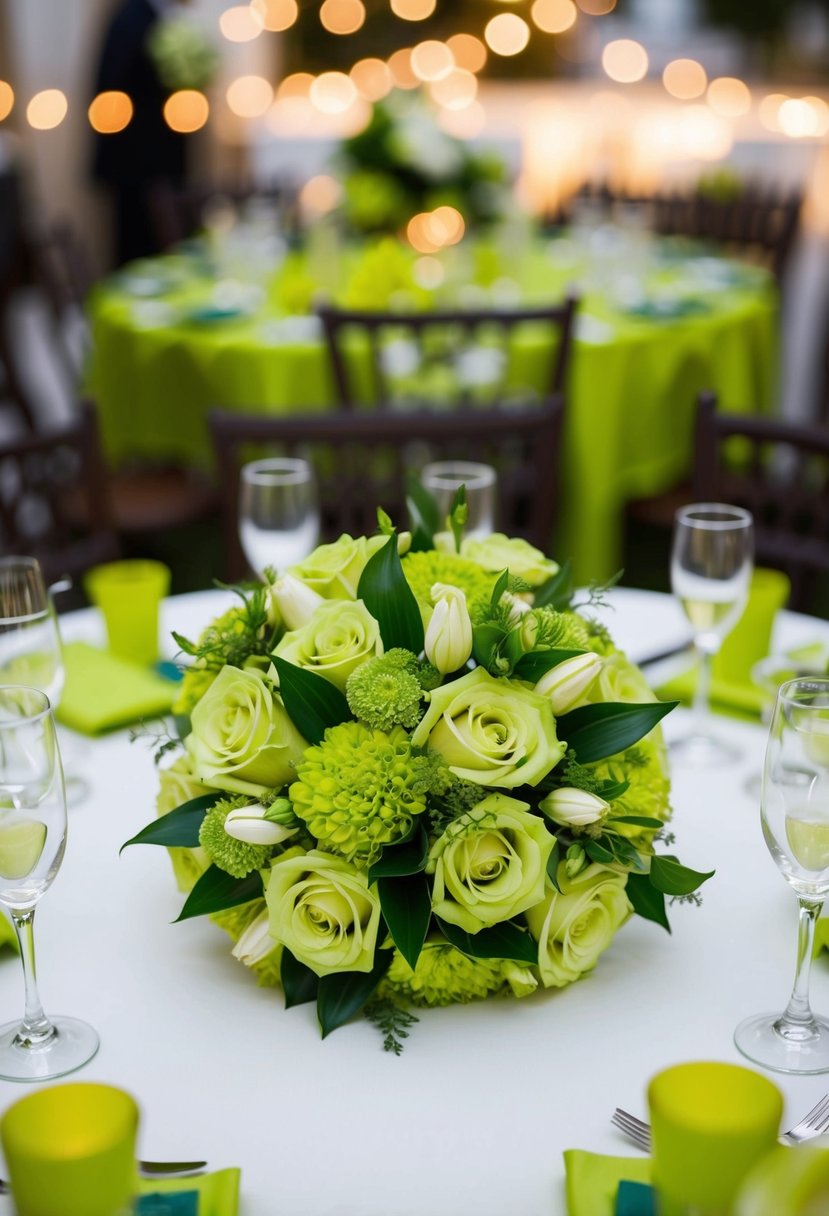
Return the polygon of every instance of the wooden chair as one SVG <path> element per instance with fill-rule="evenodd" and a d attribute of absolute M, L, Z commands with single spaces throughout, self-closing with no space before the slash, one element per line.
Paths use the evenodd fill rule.
<path fill-rule="evenodd" d="M 699 398 L 696 422 L 693 492 L 697 501 L 722 501 L 746 507 L 754 515 L 756 561 L 783 570 L 791 579 L 790 607 L 829 614 L 829 430 L 825 427 L 717 413 L 714 393 L 704 393 Z"/>
<path fill-rule="evenodd" d="M 35 555 L 42 563 L 47 580 L 52 581 L 64 574 L 76 576 L 98 563 L 115 559 L 120 551 L 113 520 L 105 465 L 101 453 L 96 416 L 92 407 L 86 403 L 68 425 L 0 445 L 0 553 Z"/>
<path fill-rule="evenodd" d="M 351 410 L 361 401 L 393 408 L 445 408 L 451 405 L 526 403 L 564 392 L 570 356 L 576 299 L 567 298 L 562 304 L 511 310 L 473 310 L 409 313 L 342 310 L 329 305 L 318 310 L 324 329 L 337 393 L 342 409 Z M 519 384 L 516 379 L 514 342 L 532 330 L 534 337 L 531 372 L 534 386 Z M 355 345 L 369 348 L 368 380 L 364 384 L 347 354 Z"/>
<path fill-rule="evenodd" d="M 398 413 L 387 410 L 280 417 L 252 416 L 214 409 L 208 418 L 220 474 L 227 579 L 239 578 L 247 570 L 238 539 L 238 492 L 240 464 L 266 447 L 280 454 L 307 456 L 315 466 L 319 486 L 323 540 L 333 540 L 344 531 L 355 535 L 375 533 L 377 524 L 376 507 L 383 506 L 399 528 L 407 527 L 406 474 L 434 458 L 459 458 L 488 463 L 497 469 L 500 512 L 496 525 L 511 535 L 523 536 L 546 551 L 549 547 L 556 501 L 558 457 L 563 413 L 562 397 L 554 397 L 537 407 L 519 409 L 462 410 L 439 414 L 429 411 Z"/>
<path fill-rule="evenodd" d="M 69 382 L 77 389 L 80 385 L 91 349 L 91 336 L 85 312 L 86 302 L 94 281 L 84 245 L 73 225 L 68 220 L 58 220 L 33 232 L 28 238 L 30 262 L 34 281 L 45 297 L 55 338 L 55 349 L 64 366 Z"/>

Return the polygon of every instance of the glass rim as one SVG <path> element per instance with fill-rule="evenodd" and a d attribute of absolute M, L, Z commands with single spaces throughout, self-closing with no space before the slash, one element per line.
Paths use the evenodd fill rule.
<path fill-rule="evenodd" d="M 796 686 L 801 686 L 804 694 L 809 693 L 829 695 L 829 676 L 815 674 L 817 675 L 798 675 L 780 685 L 777 691 L 777 698 L 779 702 L 784 702 L 795 707 L 804 705 L 804 701 L 793 694 Z M 829 706 L 821 706 L 820 708 L 829 708 Z"/>
<path fill-rule="evenodd" d="M 271 479 L 278 478 L 280 483 L 286 485 L 298 485 L 314 481 L 314 471 L 310 462 L 302 458 L 276 457 L 249 462 L 240 468 L 240 480 L 252 484 L 268 484 Z"/>
<path fill-rule="evenodd" d="M 455 489 L 463 485 L 469 488 L 482 488 L 496 484 L 497 472 L 494 467 L 483 462 L 457 460 L 459 461 L 439 461 L 429 462 L 421 468 L 420 479 L 425 486 L 427 477 L 440 489 Z"/>
<path fill-rule="evenodd" d="M 7 729 L 18 728 L 23 723 L 34 723 L 52 715 L 52 706 L 48 695 L 42 690 L 30 685 L 20 684 L 0 684 L 0 701 L 5 694 L 13 692 L 18 693 L 32 694 L 43 702 L 43 708 L 31 714 L 27 714 L 17 719 L 0 720 L 0 731 Z"/>
<path fill-rule="evenodd" d="M 5 568 L 17 566 L 24 567 L 31 569 L 37 569 L 43 578 L 43 572 L 38 558 L 30 555 L 5 555 L 0 558 L 0 568 Z"/>
<path fill-rule="evenodd" d="M 746 509 L 732 504 L 713 502 L 701 502 L 687 505 L 678 509 L 675 514 L 675 523 L 685 525 L 692 524 L 702 530 L 719 531 L 727 531 L 754 525 L 753 515 Z M 714 513 L 726 517 L 717 519 L 695 518 L 693 514 L 705 512 Z"/>

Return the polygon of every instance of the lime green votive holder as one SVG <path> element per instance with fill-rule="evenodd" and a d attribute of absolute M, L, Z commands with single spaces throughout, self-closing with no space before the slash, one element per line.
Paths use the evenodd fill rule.
<path fill-rule="evenodd" d="M 111 1086 L 92 1083 L 68 1083 L 31 1093 L 7 1109 L 0 1122 L 0 1135 L 9 1172 L 16 1213 L 20 1216 L 129 1216 L 137 1190 L 136 1139 L 140 1110 L 129 1094 Z"/>
<path fill-rule="evenodd" d="M 741 1184 L 754 1165 L 776 1145 L 784 1103 L 780 1091 L 770 1080 L 742 1066 L 713 1062 L 686 1063 L 666 1069 L 653 1078 L 647 1091 L 652 1128 L 653 1184 L 656 1191 L 658 1216 L 730 1216 Z"/>
<path fill-rule="evenodd" d="M 143 665 L 153 665 L 159 657 L 159 605 L 170 588 L 170 569 L 160 562 L 140 559 L 115 562 L 94 568 L 85 576 L 84 587 L 91 601 L 100 609 L 105 621 L 110 651 L 116 655 Z"/>

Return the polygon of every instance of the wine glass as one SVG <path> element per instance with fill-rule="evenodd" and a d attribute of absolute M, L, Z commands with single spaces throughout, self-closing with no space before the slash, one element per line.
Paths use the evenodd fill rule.
<path fill-rule="evenodd" d="M 312 466 L 304 459 L 282 457 L 255 461 L 243 466 L 240 472 L 239 517 L 239 532 L 242 548 L 252 569 L 258 572 L 270 567 L 281 573 L 307 556 L 319 541 L 320 519 L 315 476 Z"/>
<path fill-rule="evenodd" d="M 761 801 L 761 820 L 765 841 L 778 868 L 797 895 L 800 909 L 796 974 L 789 1004 L 783 1014 L 763 1014 L 744 1019 L 735 1032 L 735 1044 L 744 1055 L 762 1066 L 782 1072 L 806 1074 L 829 1071 L 829 1020 L 813 1015 L 809 1002 L 809 979 L 815 925 L 829 891 L 829 677 L 799 677 L 782 684 L 777 693 L 765 755 Z"/>
<path fill-rule="evenodd" d="M 43 1081 L 72 1072 L 92 1058 L 100 1045 L 97 1033 L 86 1023 L 74 1018 L 49 1019 L 44 1012 L 37 992 L 33 929 L 36 905 L 57 874 L 65 849 L 67 822 L 62 768 L 49 698 L 41 690 L 18 685 L 1 685 L 0 690 L 0 901 L 10 914 L 19 942 L 24 974 L 25 1004 L 23 1020 L 0 1026 L 0 1077 L 10 1081 Z"/>
<path fill-rule="evenodd" d="M 694 643 L 698 656 L 698 675 L 693 703 L 694 725 L 690 734 L 671 743 L 671 752 L 675 758 L 695 764 L 725 764 L 736 758 L 735 750 L 713 736 L 708 725 L 709 695 L 712 660 L 724 638 L 739 620 L 747 601 L 753 564 L 753 519 L 749 511 L 739 507 L 716 503 L 701 503 L 680 508 L 675 516 L 671 561 L 671 586 L 694 630 Z"/>
<path fill-rule="evenodd" d="M 442 518 L 448 517 L 456 493 L 461 486 L 465 487 L 466 501 L 468 512 L 464 533 L 464 538 L 484 538 L 494 531 L 496 499 L 496 470 L 487 464 L 468 461 L 439 461 L 426 464 L 421 473 L 421 484 L 428 490 L 435 500 Z"/>

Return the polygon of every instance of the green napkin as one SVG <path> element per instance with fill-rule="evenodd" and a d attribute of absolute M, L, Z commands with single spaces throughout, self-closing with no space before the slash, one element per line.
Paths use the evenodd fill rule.
<path fill-rule="evenodd" d="M 768 695 L 751 681 L 740 682 L 712 676 L 710 690 L 711 708 L 726 713 L 739 716 L 759 716 L 768 701 Z M 679 700 L 685 704 L 692 702 L 697 680 L 697 669 L 695 667 L 678 675 L 659 687 L 656 691 L 660 699 Z"/>
<path fill-rule="evenodd" d="M 145 1178 L 140 1181 L 141 1196 L 194 1192 L 198 1194 L 197 1216 L 237 1216 L 239 1200 L 240 1172 L 239 1168 L 229 1168 L 198 1176 L 179 1178 Z"/>
<path fill-rule="evenodd" d="M 177 694 L 176 685 L 148 669 L 81 642 L 67 644 L 64 648 L 66 682 L 57 713 L 58 720 L 65 725 L 80 732 L 92 735 L 146 718 L 156 717 L 168 712 Z"/>
<path fill-rule="evenodd" d="M 650 1159 L 642 1157 L 633 1158 L 605 1156 L 585 1151 L 572 1149 L 564 1151 L 568 1216 L 613 1216 L 619 1184 L 624 1180 L 645 1183 L 650 1182 L 651 1164 Z"/>

